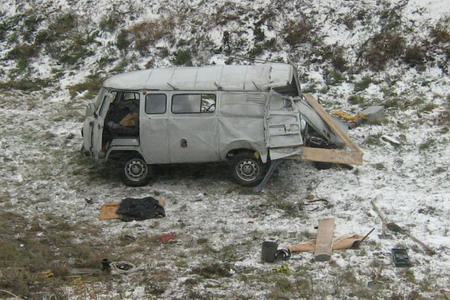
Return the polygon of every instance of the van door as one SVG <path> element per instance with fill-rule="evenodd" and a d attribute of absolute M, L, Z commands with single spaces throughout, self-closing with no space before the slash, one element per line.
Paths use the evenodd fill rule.
<path fill-rule="evenodd" d="M 264 121 L 266 145 L 270 152 L 270 158 L 274 160 L 290 156 L 295 154 L 299 154 L 301 150 L 300 146 L 303 145 L 303 140 L 301 132 L 301 121 L 300 114 L 291 98 L 283 97 L 279 94 L 273 93 L 270 97 L 266 110 L 265 119 Z"/>
<path fill-rule="evenodd" d="M 169 121 L 169 145 L 171 161 L 173 163 L 211 162 L 220 160 L 218 144 L 218 121 L 216 111 L 217 97 L 215 93 L 207 92 L 209 93 L 177 93 L 172 95 L 171 104 L 171 113 Z"/>
<path fill-rule="evenodd" d="M 109 108 L 112 101 L 114 97 L 111 93 L 105 93 L 103 96 L 103 100 L 99 106 L 96 113 L 96 117 L 93 123 L 92 134 L 92 155 L 94 158 L 96 160 L 104 157 L 105 153 L 105 149 L 103 149 L 103 135 L 104 121 Z"/>
<path fill-rule="evenodd" d="M 166 93 L 158 92 L 150 92 L 145 95 L 144 101 L 145 101 L 144 105 L 141 105 L 140 122 L 140 135 L 142 155 L 148 164 L 163 164 L 170 163 L 169 144 L 169 132 L 167 124 L 168 112 L 168 96 Z"/>

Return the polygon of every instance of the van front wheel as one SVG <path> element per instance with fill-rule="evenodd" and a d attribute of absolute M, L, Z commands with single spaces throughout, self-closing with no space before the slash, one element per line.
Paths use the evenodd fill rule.
<path fill-rule="evenodd" d="M 235 155 L 232 160 L 232 173 L 234 178 L 240 185 L 249 187 L 251 186 L 255 186 L 261 182 L 264 177 L 267 170 L 266 165 L 262 163 L 260 159 L 255 156 L 253 152 L 242 152 Z"/>
<path fill-rule="evenodd" d="M 123 183 L 128 186 L 134 187 L 138 187 L 143 186 L 147 184 L 151 178 L 152 170 L 151 166 L 147 165 L 145 161 L 141 158 L 137 157 L 133 157 L 124 161 L 122 165 L 121 172 L 121 178 Z"/>

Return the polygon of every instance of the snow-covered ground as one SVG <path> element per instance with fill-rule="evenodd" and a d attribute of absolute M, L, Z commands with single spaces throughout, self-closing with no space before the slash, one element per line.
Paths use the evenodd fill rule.
<path fill-rule="evenodd" d="M 79 95 L 71 99 L 67 87 L 84 81 L 87 75 L 115 69 L 123 56 L 130 61 L 125 70 L 142 68 L 152 59 L 152 66 L 170 66 L 172 56 L 162 57 L 158 49 L 166 46 L 170 54 L 183 46 L 167 38 L 150 45 L 146 55 L 138 56 L 137 51 L 121 52 L 111 46 L 120 30 L 98 34 L 93 54 L 74 67 L 61 66 L 43 50 L 31 60 L 30 78 L 53 76 L 53 84 L 37 91 L 4 90 L 0 97 L 0 189 L 0 209 L 5 220 L 8 212 L 24 216 L 25 230 L 14 234 L 6 227 L 0 229 L 2 241 L 17 246 L 17 251 L 27 251 L 30 239 L 46 245 L 53 254 L 47 258 L 70 269 L 88 265 L 75 254 L 60 256 L 68 250 L 57 246 L 62 241 L 52 241 L 50 230 L 57 224 L 67 222 L 70 243 L 85 245 L 99 261 L 106 257 L 113 261 L 126 260 L 139 268 L 133 273 L 82 277 L 84 289 L 65 273 L 52 279 L 26 278 L 30 283 L 22 295 L 15 285 L 6 285 L 18 264 L 1 253 L 0 288 L 24 297 L 49 299 L 57 290 L 61 298 L 138 299 L 445 299 L 441 290 L 449 290 L 450 250 L 450 176 L 448 170 L 450 158 L 450 78 L 444 66 L 429 63 L 420 71 L 393 61 L 380 73 L 363 69 L 359 72 L 342 71 L 344 80 L 332 85 L 328 79 L 330 64 L 304 57 L 302 53 L 315 54 L 313 45 L 291 47 L 282 41 L 280 32 L 287 21 L 301 16 L 314 17 L 324 37 L 324 44 L 343 46 L 348 63 L 353 67 L 357 61 L 356 47 L 361 45 L 370 33 L 379 29 L 379 17 L 366 15 L 364 20 L 355 20 L 351 30 L 335 21 L 365 8 L 381 9 L 381 1 L 295 1 L 288 3 L 269 1 L 181 1 L 177 7 L 177 1 L 35 1 L 33 8 L 28 1 L 1 1 L 0 7 L 6 17 L 30 9 L 53 16 L 59 13 L 74 11 L 83 16 L 86 28 L 94 28 L 105 14 L 114 10 L 126 15 L 121 26 L 125 28 L 144 20 L 170 16 L 179 17 L 171 35 L 177 40 L 199 39 L 199 35 L 205 34 L 204 52 L 193 53 L 193 63 L 221 63 L 228 59 L 227 54 L 212 52 L 222 45 L 224 31 L 231 31 L 232 43 L 241 55 L 254 46 L 255 22 L 268 7 L 275 13 L 263 27 L 265 39 L 276 37 L 278 46 L 274 51 L 265 50 L 259 57 L 263 59 L 292 57 L 300 69 L 303 86 L 320 99 L 327 110 L 338 109 L 354 113 L 371 104 L 387 104 L 386 120 L 378 124 L 360 126 L 350 131 L 350 137 L 364 150 L 364 164 L 351 170 L 340 168 L 317 171 L 311 163 L 287 161 L 260 194 L 233 184 L 225 165 L 170 166 L 159 171 L 157 177 L 147 187 L 131 188 L 123 186 L 110 167 L 94 165 L 79 153 L 82 139 L 80 133 L 85 105 L 91 101 Z M 260 262 L 261 242 L 274 238 L 283 246 L 306 240 L 315 234 L 318 220 L 330 216 L 335 218 L 335 237 L 348 233 L 363 235 L 376 228 L 359 250 L 335 251 L 330 262 L 314 262 L 312 253 L 295 254 L 296 259 L 270 264 Z M 104 203 L 130 197 L 164 198 L 167 217 L 139 222 L 103 221 L 98 220 L 100 208 Z M 449 1 L 415 1 L 402 10 L 401 21 L 412 28 L 407 41 L 427 36 L 427 29 L 450 12 Z M 432 256 L 406 235 L 390 232 L 387 238 L 381 238 L 381 220 L 369 204 L 374 199 L 388 220 L 396 223 L 436 251 Z M 412 268 L 395 268 L 390 257 L 391 248 L 406 247 L 413 264 Z M 16 63 L 10 60 L 3 60 L 0 74 L 5 82 L 25 74 L 15 73 Z M 218 6 L 232 7 L 222 12 L 231 22 L 210 24 Z M 161 244 L 156 236 L 173 231 L 178 236 L 175 243 Z M 3 57 L 19 42 L 4 37 L 0 52 Z M 305 205 L 308 195 L 328 201 L 329 205 Z M 366 76 L 373 78 L 366 88 L 356 91 L 354 86 Z M 384 134 L 402 142 L 399 147 L 382 140 Z M 114 60 L 101 68 L 99 60 L 109 54 Z M 290 274 L 274 272 L 283 264 L 289 267 Z M 353 95 L 361 96 L 362 102 L 347 101 Z M 394 7 L 404 1 L 385 1 Z M 55 69 L 62 70 L 60 77 L 55 77 Z M 58 222 L 48 216 L 61 216 Z M 370 285 L 378 273 L 377 284 Z M 46 270 L 37 268 L 32 275 Z M 48 26 L 48 19 L 39 26 Z"/>

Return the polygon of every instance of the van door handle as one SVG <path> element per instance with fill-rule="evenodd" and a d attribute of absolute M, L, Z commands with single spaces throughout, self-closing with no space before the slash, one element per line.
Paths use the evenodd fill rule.
<path fill-rule="evenodd" d="M 180 142 L 180 147 L 182 148 L 186 148 L 188 146 L 187 141 L 186 139 L 181 139 Z"/>

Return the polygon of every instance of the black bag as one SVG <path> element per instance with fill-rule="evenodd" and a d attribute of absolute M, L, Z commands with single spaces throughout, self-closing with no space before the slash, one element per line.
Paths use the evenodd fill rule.
<path fill-rule="evenodd" d="M 160 205 L 158 201 L 152 197 L 146 197 L 141 199 L 131 198 L 126 198 L 122 200 L 117 211 L 123 221 L 143 220 L 153 218 L 165 217 L 164 207 Z"/>

